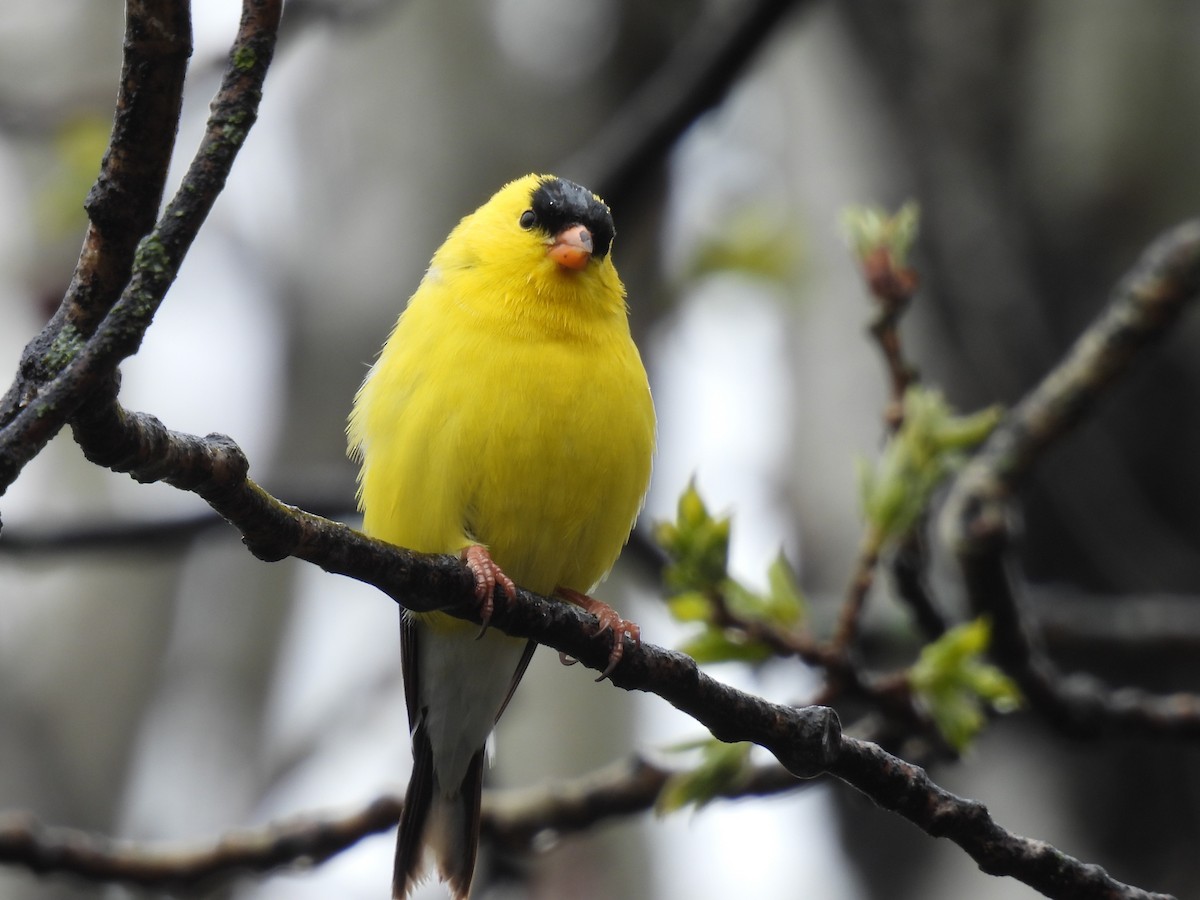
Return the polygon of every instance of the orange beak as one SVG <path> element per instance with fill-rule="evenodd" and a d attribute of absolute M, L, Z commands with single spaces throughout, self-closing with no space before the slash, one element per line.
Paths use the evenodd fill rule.
<path fill-rule="evenodd" d="M 593 242 L 591 232 L 584 225 L 571 225 L 555 235 L 554 241 L 547 252 L 548 256 L 564 268 L 578 271 L 585 268 L 593 253 Z"/>

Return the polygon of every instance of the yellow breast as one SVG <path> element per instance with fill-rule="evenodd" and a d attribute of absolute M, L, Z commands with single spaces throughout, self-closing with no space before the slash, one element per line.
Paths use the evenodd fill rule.
<path fill-rule="evenodd" d="M 359 493 L 367 533 L 424 552 L 456 552 L 474 541 L 486 545 L 499 565 L 520 585 L 544 594 L 561 585 L 586 593 L 608 572 L 626 540 L 648 486 L 654 439 L 654 414 L 645 372 L 628 329 L 620 284 L 610 262 L 589 281 L 551 266 L 528 273 L 527 263 L 502 272 L 478 263 L 479 249 L 466 246 L 458 256 L 440 250 L 358 396 L 351 422 L 351 439 L 364 454 Z"/>

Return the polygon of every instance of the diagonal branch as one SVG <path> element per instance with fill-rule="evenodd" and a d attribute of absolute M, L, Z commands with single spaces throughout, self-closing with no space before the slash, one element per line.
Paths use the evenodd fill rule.
<path fill-rule="evenodd" d="M 282 0 L 245 0 L 241 23 L 220 90 L 214 100 L 205 135 L 175 197 L 171 200 L 155 228 L 138 244 L 128 285 L 90 337 L 59 343 L 46 381 L 25 386 L 20 409 L 0 432 L 0 493 L 6 490 L 22 469 L 106 381 L 112 380 L 117 364 L 136 352 L 185 255 L 223 186 L 237 153 L 256 118 L 262 85 L 271 59 Z"/>
<path fill-rule="evenodd" d="M 125 411 L 111 396 L 83 411 L 73 423 L 74 434 L 89 460 L 146 482 L 162 481 L 196 493 L 242 532 L 245 545 L 260 559 L 270 561 L 292 556 L 374 585 L 409 609 L 424 611 L 439 609 L 479 622 L 471 575 L 456 556 L 419 554 L 388 545 L 337 523 L 281 503 L 248 478 L 248 464 L 242 451 L 229 438 L 215 434 L 202 438 L 169 431 L 154 417 Z M 637 647 L 627 640 L 625 661 L 612 676 L 614 683 L 627 689 L 652 690 L 707 726 L 719 739 L 751 740 L 768 748 L 796 775 L 812 776 L 821 770 L 839 724 L 830 709 L 781 707 L 723 685 L 701 672 L 691 657 L 646 644 Z M 521 590 L 517 603 L 506 603 L 501 590 L 491 624 L 514 636 L 536 638 L 600 671 L 606 666 L 611 638 L 596 634 L 595 619 L 573 606 Z"/>
<path fill-rule="evenodd" d="M 721 741 L 750 741 L 768 749 L 793 776 L 834 775 L 936 836 L 946 836 L 964 848 L 988 873 L 1016 877 L 1052 897 L 1097 896 L 1162 900 L 1163 896 L 1121 884 L 1098 867 L 1080 862 L 1041 842 L 1017 836 L 998 826 L 980 803 L 959 798 L 932 783 L 924 771 L 889 754 L 876 745 L 844 736 L 837 715 L 826 707 L 796 707 L 773 703 L 718 682 L 703 672 L 691 657 L 644 642 L 636 645 L 626 640 L 624 657 L 610 679 L 619 688 L 655 693 L 704 725 Z M 201 438 L 173 433 L 152 417 L 126 412 L 112 398 L 74 423 L 75 436 L 92 462 L 127 472 L 142 481 L 164 480 L 180 488 L 195 491 L 242 532 L 249 550 L 265 560 L 294 556 L 373 585 L 415 611 L 438 609 L 478 623 L 472 576 L 455 556 L 428 556 L 394 547 L 276 500 L 247 478 L 248 463 L 231 439 L 217 435 Z M 531 638 L 572 656 L 599 672 L 608 664 L 609 639 L 596 633 L 596 619 L 574 606 L 522 590 L 512 602 L 498 590 L 491 626 L 517 637 Z"/>
<path fill-rule="evenodd" d="M 829 772 L 869 795 L 881 807 L 898 813 L 934 837 L 947 837 L 966 851 L 986 874 L 1014 877 L 1051 898 L 1104 898 L 1108 900 L 1167 900 L 1168 895 L 1151 892 L 1119 882 L 1098 865 L 1083 863 L 1045 842 L 1015 835 L 994 822 L 983 803 L 959 797 L 933 783 L 923 769 L 888 754 L 876 745 L 843 736 L 840 753 Z"/>
<path fill-rule="evenodd" d="M 1079 339 L 1066 358 L 1024 399 L 1003 420 L 956 481 L 942 516 L 962 569 L 970 602 L 978 613 L 990 616 L 993 628 L 992 652 L 1019 684 L 1028 701 L 1071 734 L 1094 735 L 1107 731 L 1200 737 L 1200 696 L 1185 694 L 1160 696 L 1132 688 L 1113 690 L 1087 675 L 1064 676 L 1052 663 L 1026 625 L 1007 555 L 1012 542 L 1013 499 L 1039 458 L 1076 425 L 1141 355 L 1159 341 L 1200 293 L 1200 220 L 1189 221 L 1164 234 L 1151 246 L 1115 290 L 1108 309 Z"/>
<path fill-rule="evenodd" d="M 593 187 L 614 208 L 627 209 L 674 144 L 695 119 L 721 101 L 783 19 L 796 8 L 806 5 L 798 0 L 744 0 L 698 22 L 683 39 L 665 64 L 642 85 L 599 133 L 572 156 L 559 164 L 558 171 Z"/>

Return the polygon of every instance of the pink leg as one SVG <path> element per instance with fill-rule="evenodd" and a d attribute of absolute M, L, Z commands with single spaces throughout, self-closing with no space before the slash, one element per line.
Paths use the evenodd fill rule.
<path fill-rule="evenodd" d="M 597 618 L 600 622 L 596 632 L 597 636 L 607 631 L 613 632 L 613 643 L 607 667 L 595 681 L 600 681 L 610 676 L 623 657 L 623 639 L 627 634 L 636 645 L 640 645 L 640 626 L 623 618 L 610 606 L 587 595 L 569 588 L 558 587 L 555 592 L 561 598 L 580 607 Z M 574 661 L 560 653 L 560 660 L 565 664 L 574 664 Z"/>
<path fill-rule="evenodd" d="M 486 547 L 478 544 L 467 546 L 461 553 L 461 557 L 474 576 L 475 588 L 475 595 L 480 605 L 480 615 L 485 632 L 494 610 L 494 591 L 497 585 L 501 586 L 507 596 L 511 599 L 516 597 L 516 587 L 513 581 L 506 575 L 492 558 Z"/>

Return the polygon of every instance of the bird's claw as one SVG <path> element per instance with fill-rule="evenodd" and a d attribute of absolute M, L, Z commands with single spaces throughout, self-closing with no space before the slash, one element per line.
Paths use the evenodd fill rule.
<path fill-rule="evenodd" d="M 494 593 L 497 585 L 501 586 L 507 596 L 511 599 L 515 599 L 517 591 L 514 583 L 492 558 L 486 547 L 478 544 L 472 544 L 462 550 L 461 557 L 474 577 L 474 593 L 479 605 L 479 610 L 482 626 L 477 638 L 482 638 L 487 631 L 494 609 Z"/>
<path fill-rule="evenodd" d="M 623 657 L 624 649 L 624 639 L 627 635 L 633 642 L 635 646 L 640 646 L 640 628 L 637 624 L 622 618 L 610 607 L 605 606 L 603 611 L 592 610 L 600 622 L 595 634 L 599 635 L 607 631 L 613 631 L 613 644 L 610 652 L 608 665 L 605 669 L 595 680 L 599 682 L 609 678 Z"/>
<path fill-rule="evenodd" d="M 556 592 L 560 597 L 580 607 L 597 618 L 599 623 L 594 635 L 598 636 L 609 630 L 614 635 L 607 666 L 595 680 L 599 682 L 610 677 L 623 657 L 624 649 L 624 639 L 627 635 L 637 647 L 641 645 L 640 628 L 636 623 L 624 619 L 610 606 L 589 596 L 567 588 L 559 588 Z M 560 654 L 561 661 L 565 654 Z"/>

